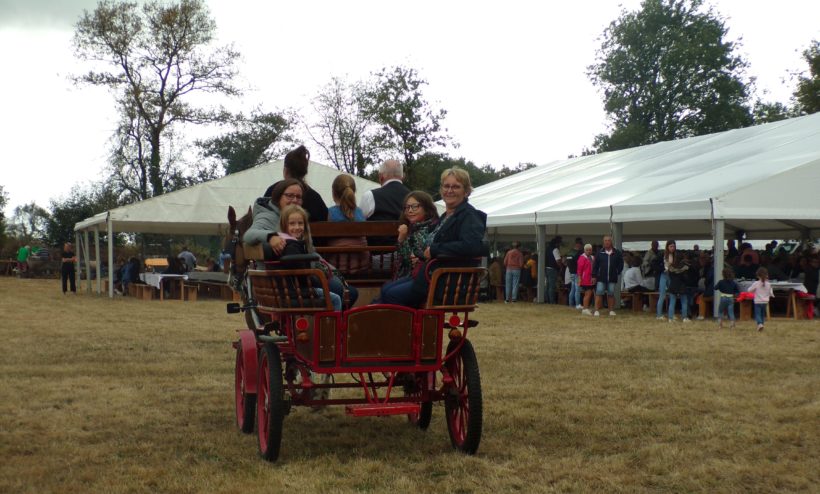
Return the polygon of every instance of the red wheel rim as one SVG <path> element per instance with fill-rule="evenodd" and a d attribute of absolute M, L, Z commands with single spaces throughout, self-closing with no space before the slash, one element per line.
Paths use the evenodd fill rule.
<path fill-rule="evenodd" d="M 466 438 L 466 434 L 467 422 L 469 418 L 469 410 L 468 393 L 466 381 L 463 370 L 461 355 L 459 354 L 451 359 L 448 369 L 453 380 L 450 391 L 451 395 L 449 399 L 453 400 L 454 406 L 448 412 L 447 417 L 454 441 L 459 446 L 463 445 Z"/>
<path fill-rule="evenodd" d="M 268 451 L 268 429 L 270 409 L 269 378 L 269 365 L 267 355 L 263 355 L 259 371 L 259 384 L 257 392 L 257 409 L 258 431 L 260 449 L 263 453 Z"/>

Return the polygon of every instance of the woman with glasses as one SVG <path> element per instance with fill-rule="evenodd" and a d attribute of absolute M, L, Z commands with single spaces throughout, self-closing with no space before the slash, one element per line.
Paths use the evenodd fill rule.
<path fill-rule="evenodd" d="M 419 259 L 425 266 L 433 260 L 444 260 L 458 258 L 459 265 L 475 265 L 473 259 L 487 255 L 487 247 L 484 239 L 486 231 L 486 214 L 474 208 L 467 200 L 472 190 L 469 174 L 465 170 L 455 167 L 444 171 L 441 176 L 441 194 L 446 210 L 440 217 L 437 225 L 432 233 L 432 240 L 422 253 Z M 420 306 L 426 296 L 429 282 L 426 276 L 426 269 L 423 267 L 415 272 L 412 277 L 413 282 L 403 284 L 383 294 L 383 302 L 415 307 Z"/>
<path fill-rule="evenodd" d="M 421 261 L 425 249 L 430 245 L 435 227 L 438 222 L 438 212 L 431 196 L 423 191 L 412 191 L 404 199 L 402 212 L 399 219 L 398 238 L 396 249 L 396 267 L 392 281 L 388 282 L 382 289 L 382 293 L 376 301 L 377 303 L 383 299 L 385 293 L 399 287 L 403 284 L 412 283 L 412 275 L 417 267 L 421 267 Z"/>
<path fill-rule="evenodd" d="M 252 209 L 253 217 L 253 222 L 250 228 L 244 234 L 243 241 L 252 245 L 267 242 L 277 256 L 281 255 L 285 245 L 284 239 L 279 236 L 281 211 L 287 206 L 292 204 L 301 206 L 303 201 L 304 185 L 297 179 L 289 178 L 279 182 L 273 186 L 270 198 L 259 198 L 254 204 Z M 340 280 L 334 276 L 328 280 L 330 290 L 340 296 L 344 295 L 344 287 Z M 348 287 L 351 306 L 355 303 L 359 292 L 353 287 Z"/>

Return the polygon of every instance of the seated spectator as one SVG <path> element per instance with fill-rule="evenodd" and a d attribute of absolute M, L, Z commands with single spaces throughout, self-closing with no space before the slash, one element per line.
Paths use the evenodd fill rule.
<path fill-rule="evenodd" d="M 637 256 L 633 256 L 630 258 L 631 266 L 623 273 L 623 289 L 630 293 L 641 292 L 646 292 L 650 291 L 644 284 L 644 280 L 641 274 L 641 267 L 642 259 Z"/>
<path fill-rule="evenodd" d="M 215 259 L 211 257 L 209 257 L 206 262 L 206 270 L 209 272 L 220 272 L 221 270 Z"/>
<path fill-rule="evenodd" d="M 354 178 L 346 173 L 336 176 L 332 184 L 332 194 L 335 205 L 328 209 L 328 221 L 335 222 L 359 222 L 366 221 L 361 209 L 356 205 L 356 186 Z M 366 250 L 359 253 L 337 254 L 329 254 L 325 256 L 329 262 L 335 266 L 343 273 L 352 274 L 369 269 L 370 263 L 370 254 Z M 358 237 L 342 237 L 331 239 L 326 244 L 331 247 L 367 247 L 367 241 L 364 236 Z"/>
<path fill-rule="evenodd" d="M 178 258 L 182 259 L 184 263 L 184 267 L 185 271 L 192 271 L 196 268 L 197 260 L 193 253 L 189 251 L 187 246 L 183 246 Z"/>
<path fill-rule="evenodd" d="M 169 274 L 180 275 L 184 274 L 188 271 L 187 267 L 185 263 L 182 259 L 178 257 L 168 256 L 166 260 L 168 264 L 161 274 Z"/>

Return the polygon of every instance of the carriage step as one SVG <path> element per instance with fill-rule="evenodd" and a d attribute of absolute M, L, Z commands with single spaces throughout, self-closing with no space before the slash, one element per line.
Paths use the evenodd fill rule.
<path fill-rule="evenodd" d="M 414 413 L 419 413 L 421 406 L 417 403 L 381 403 L 379 404 L 371 404 L 347 405 L 345 409 L 347 414 L 359 417 L 366 416 L 377 416 L 400 415 Z"/>

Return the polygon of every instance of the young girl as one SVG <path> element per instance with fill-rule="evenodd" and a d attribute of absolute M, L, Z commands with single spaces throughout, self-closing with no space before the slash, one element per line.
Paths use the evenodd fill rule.
<path fill-rule="evenodd" d="M 728 314 L 729 319 L 731 322 L 731 328 L 735 328 L 734 301 L 735 297 L 739 295 L 740 291 L 738 286 L 734 279 L 734 271 L 730 268 L 725 268 L 722 272 L 722 279 L 715 285 L 714 289 L 718 292 L 719 300 L 718 315 L 719 329 L 723 328 L 723 317 L 724 309 Z"/>
<path fill-rule="evenodd" d="M 335 222 L 362 222 L 366 220 L 362 211 L 356 204 L 356 184 L 352 176 L 347 174 L 339 174 L 332 183 L 332 194 L 335 205 L 328 209 L 328 221 Z M 328 254 L 326 259 L 343 273 L 352 274 L 369 269 L 370 263 L 370 253 L 364 250 L 358 253 L 342 254 Z M 367 241 L 365 237 L 339 237 L 329 240 L 327 245 L 333 247 L 367 247 Z"/>
<path fill-rule="evenodd" d="M 766 312 L 769 300 L 774 296 L 771 285 L 768 281 L 768 272 L 766 268 L 760 266 L 756 272 L 757 280 L 749 287 L 748 292 L 754 293 L 754 313 L 755 319 L 758 325 L 758 331 L 763 331 Z"/>
<path fill-rule="evenodd" d="M 298 205 L 288 205 L 281 212 L 279 236 L 286 242 L 281 255 L 282 256 L 313 253 L 314 251 L 310 235 L 307 212 Z M 342 301 L 340 296 L 336 293 L 330 292 L 329 294 L 335 311 L 341 311 L 342 307 Z M 315 288 L 316 292 L 320 297 L 324 294 L 322 288 Z"/>
<path fill-rule="evenodd" d="M 583 307 L 582 314 L 587 315 L 593 315 L 589 309 L 595 285 L 592 281 L 592 253 L 593 251 L 591 243 L 584 246 L 584 252 L 578 257 L 577 266 L 577 277 L 580 287 L 583 292 Z"/>

